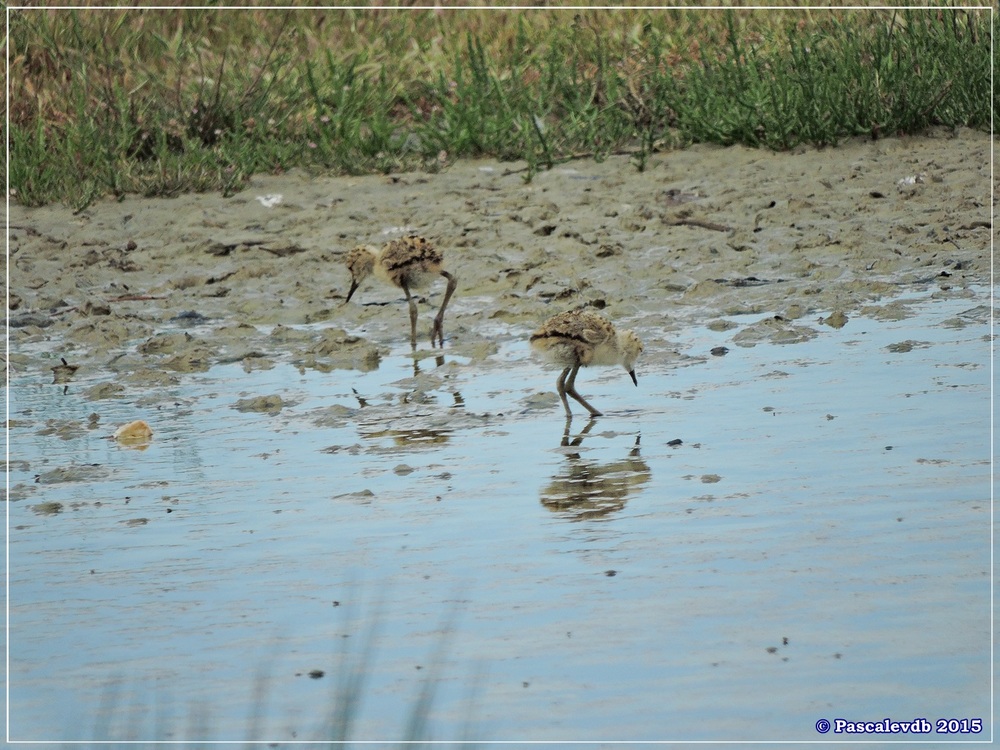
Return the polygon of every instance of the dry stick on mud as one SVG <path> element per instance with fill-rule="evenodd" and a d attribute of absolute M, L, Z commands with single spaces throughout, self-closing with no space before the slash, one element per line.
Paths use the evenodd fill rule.
<path fill-rule="evenodd" d="M 669 226 L 679 226 L 683 225 L 703 228 L 708 230 L 725 232 L 732 231 L 732 227 L 717 223 L 704 220 L 683 218 L 684 219 L 664 220 L 664 223 Z"/>

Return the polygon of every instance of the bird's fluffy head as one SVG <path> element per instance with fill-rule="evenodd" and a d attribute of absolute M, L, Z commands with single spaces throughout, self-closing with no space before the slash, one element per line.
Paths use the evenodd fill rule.
<path fill-rule="evenodd" d="M 642 352 L 644 348 L 642 343 L 638 336 L 631 330 L 623 330 L 618 335 L 618 348 L 622 355 L 622 365 L 632 378 L 633 382 L 637 384 L 637 380 L 634 372 L 635 364 Z"/>

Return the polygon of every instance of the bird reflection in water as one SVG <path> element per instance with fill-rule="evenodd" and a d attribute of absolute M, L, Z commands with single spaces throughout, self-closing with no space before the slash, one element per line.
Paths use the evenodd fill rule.
<path fill-rule="evenodd" d="M 360 430 L 360 436 L 366 439 L 372 440 L 391 439 L 393 447 L 412 449 L 436 446 L 449 442 L 453 431 L 446 429 L 414 428 L 412 429 L 386 429 L 371 431 Z"/>
<path fill-rule="evenodd" d="M 407 404 L 414 400 L 421 401 L 428 400 L 426 395 L 430 391 L 417 388 L 401 396 L 401 404 Z M 448 390 L 452 397 L 453 401 L 451 408 L 464 408 L 465 402 L 460 392 L 456 390 Z M 373 405 L 369 399 L 361 395 L 357 389 L 352 387 L 352 392 L 358 403 L 358 408 L 364 408 Z M 420 366 L 420 358 L 415 356 L 413 362 L 413 377 L 418 378 L 422 372 Z M 441 355 L 436 355 L 434 359 L 436 369 L 445 365 L 445 357 Z M 448 380 L 451 376 L 445 374 L 444 379 Z M 430 400 L 436 400 L 431 396 Z"/>
<path fill-rule="evenodd" d="M 629 496 L 636 493 L 649 481 L 651 474 L 649 466 L 640 456 L 640 435 L 637 434 L 632 448 L 624 459 L 607 463 L 584 459 L 579 452 L 565 452 L 567 463 L 563 465 L 563 469 L 541 492 L 541 503 L 548 509 L 574 521 L 598 518 L 620 510 L 624 507 Z M 580 446 L 595 424 L 595 420 L 591 419 L 576 438 L 570 439 L 571 420 L 567 419 L 561 444 L 563 448 Z"/>
<path fill-rule="evenodd" d="M 421 358 L 418 356 L 413 356 L 413 373 L 414 377 L 418 376 L 421 372 L 420 364 Z M 445 359 L 444 355 L 434 355 L 435 367 L 442 367 L 445 363 Z"/>

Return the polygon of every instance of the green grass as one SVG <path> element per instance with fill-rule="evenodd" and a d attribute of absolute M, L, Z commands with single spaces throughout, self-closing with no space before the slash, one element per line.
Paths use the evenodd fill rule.
<path fill-rule="evenodd" d="M 568 159 L 627 153 L 641 170 L 655 151 L 703 142 L 787 149 L 799 144 L 830 145 L 859 134 L 877 137 L 921 132 L 934 125 L 989 129 L 992 109 L 989 12 L 936 7 L 923 10 L 828 10 L 804 7 L 799 10 L 463 10 L 133 10 L 24 10 L 11 13 L 10 176 L 15 198 L 26 206 L 58 201 L 80 208 L 105 195 L 171 195 L 188 191 L 238 191 L 252 174 L 302 167 L 318 173 L 386 173 L 409 169 L 437 170 L 462 157 L 526 161 L 525 178 Z"/>
<path fill-rule="evenodd" d="M 315 705 L 305 707 L 300 718 L 279 717 L 268 703 L 277 682 L 286 683 L 290 675 L 273 675 L 273 663 L 262 664 L 252 681 L 244 741 L 248 744 L 306 742 L 312 747 L 345 750 L 355 744 L 378 741 L 383 745 L 393 744 L 386 736 L 358 737 L 358 725 L 370 687 L 384 621 L 383 601 L 372 602 L 370 615 L 365 622 L 360 611 L 349 611 L 344 628 L 358 637 L 349 639 L 346 632 L 336 639 L 331 672 L 296 676 L 294 680 L 319 679 L 330 681 L 328 706 L 320 698 Z M 170 685 L 156 681 L 153 690 L 143 689 L 143 683 L 130 686 L 124 678 L 114 677 L 104 684 L 92 726 L 80 728 L 86 737 L 77 741 L 94 750 L 124 742 L 148 748 L 166 742 L 197 749 L 213 742 L 237 742 L 231 739 L 214 740 L 212 706 L 199 701 L 186 701 L 170 694 Z M 453 603 L 442 618 L 437 639 L 425 662 L 426 667 L 401 728 L 400 749 L 433 742 L 435 695 L 448 667 L 448 651 L 456 632 L 458 605 Z M 446 738 L 458 750 L 476 747 L 472 736 L 475 725 L 476 694 L 482 676 L 472 677 L 464 704 L 465 718 L 458 736 Z M 378 722 L 393 729 L 402 717 L 396 716 L 379 717 Z M 281 652 L 281 641 L 277 640 L 261 648 L 270 654 Z M 237 680 L 234 690 L 237 697 L 245 685 Z M 181 685 L 177 693 L 185 694 Z"/>

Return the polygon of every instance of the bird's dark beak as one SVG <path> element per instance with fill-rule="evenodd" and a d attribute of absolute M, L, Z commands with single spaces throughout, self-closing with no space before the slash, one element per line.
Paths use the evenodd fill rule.
<path fill-rule="evenodd" d="M 637 378 L 634 369 L 628 372 L 634 384 L 637 386 Z"/>
<path fill-rule="evenodd" d="M 345 304 L 349 302 L 359 285 L 359 281 L 352 279 L 351 287 L 347 295 L 345 300 Z"/>

